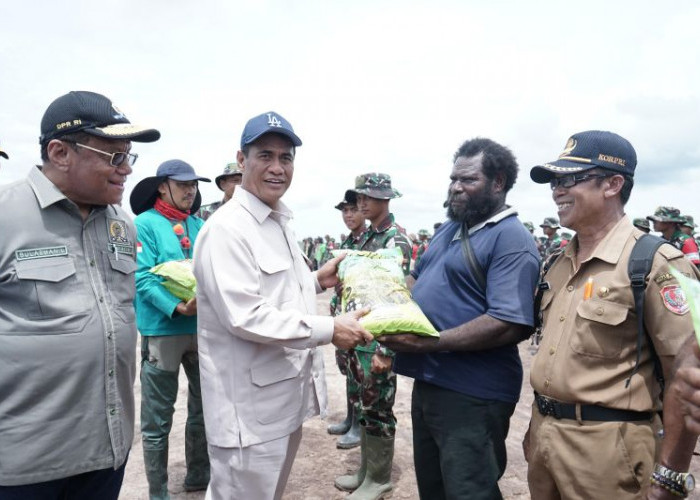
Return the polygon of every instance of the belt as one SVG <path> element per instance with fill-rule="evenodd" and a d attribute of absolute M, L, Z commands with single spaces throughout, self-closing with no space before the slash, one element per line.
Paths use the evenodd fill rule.
<path fill-rule="evenodd" d="M 596 405 L 586 405 L 580 404 L 580 416 L 581 420 L 594 421 L 651 421 L 652 417 L 652 412 L 642 412 L 627 410 L 612 409 Z M 547 416 L 551 416 L 557 419 L 566 419 L 577 420 L 576 410 L 577 404 L 563 403 L 541 395 L 535 392 L 535 400 L 540 414 Z"/>

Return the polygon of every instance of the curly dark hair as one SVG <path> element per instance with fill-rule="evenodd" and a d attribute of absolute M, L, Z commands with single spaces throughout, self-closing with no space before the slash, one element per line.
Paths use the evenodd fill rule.
<path fill-rule="evenodd" d="M 504 192 L 507 193 L 513 186 L 517 178 L 518 170 L 518 165 L 516 159 L 511 150 L 487 138 L 478 137 L 466 141 L 461 145 L 454 155 L 453 162 L 459 157 L 464 157 L 469 158 L 483 154 L 482 165 L 482 169 L 484 174 L 489 180 L 493 180 L 498 173 L 503 173 L 505 177 Z"/>

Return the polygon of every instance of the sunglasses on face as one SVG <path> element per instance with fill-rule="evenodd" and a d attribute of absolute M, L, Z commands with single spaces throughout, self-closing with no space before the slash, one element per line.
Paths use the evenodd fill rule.
<path fill-rule="evenodd" d="M 603 178 L 610 177 L 610 174 L 573 174 L 568 176 L 556 177 L 552 178 L 549 183 L 552 190 L 556 189 L 558 187 L 569 188 L 573 187 L 577 184 L 587 181 L 594 178 Z"/>

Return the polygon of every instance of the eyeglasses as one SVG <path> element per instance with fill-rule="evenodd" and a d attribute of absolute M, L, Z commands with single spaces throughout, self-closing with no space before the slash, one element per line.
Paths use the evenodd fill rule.
<path fill-rule="evenodd" d="M 561 177 L 555 177 L 550 180 L 550 186 L 552 190 L 556 189 L 558 187 L 569 188 L 573 187 L 577 184 L 595 178 L 603 178 L 610 177 L 610 174 L 574 174 Z"/>
<path fill-rule="evenodd" d="M 102 151 L 98 149 L 76 142 L 70 141 L 65 142 L 70 142 L 82 148 L 90 150 L 110 157 L 110 165 L 114 167 L 121 167 L 126 161 L 129 166 L 133 166 L 138 158 L 138 154 L 127 152 L 113 152 L 113 153 Z"/>

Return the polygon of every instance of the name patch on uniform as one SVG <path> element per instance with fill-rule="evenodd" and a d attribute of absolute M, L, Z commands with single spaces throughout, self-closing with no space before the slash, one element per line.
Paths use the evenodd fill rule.
<path fill-rule="evenodd" d="M 127 245 L 112 243 L 108 245 L 108 247 L 110 252 L 130 255 L 133 256 L 134 254 L 134 249 L 132 245 Z"/>
<path fill-rule="evenodd" d="M 654 280 L 657 284 L 660 284 L 666 281 L 673 279 L 673 276 L 669 273 L 662 273 L 655 277 Z"/>
<path fill-rule="evenodd" d="M 689 310 L 689 305 L 686 297 L 680 285 L 668 285 L 659 290 L 665 307 L 672 312 L 678 315 L 685 315 Z"/>
<path fill-rule="evenodd" d="M 67 246 L 63 245 L 61 246 L 26 249 L 20 249 L 15 251 L 15 256 L 17 261 L 47 258 L 58 256 L 67 256 L 68 254 Z"/>

